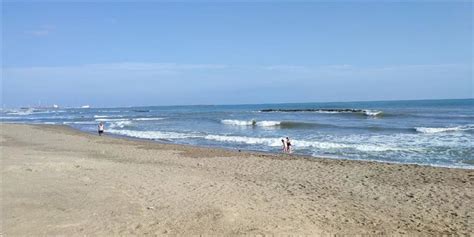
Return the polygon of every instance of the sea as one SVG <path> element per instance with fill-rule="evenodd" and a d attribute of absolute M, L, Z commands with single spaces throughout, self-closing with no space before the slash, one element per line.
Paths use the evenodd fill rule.
<path fill-rule="evenodd" d="M 384 101 L 366 102 L 257 104 L 247 105 L 211 105 L 124 107 L 116 108 L 38 108 L 2 109 L 0 113 L 2 123 L 53 124 L 66 125 L 85 132 L 96 133 L 99 122 L 105 123 L 105 134 L 152 140 L 163 143 L 184 144 L 206 147 L 215 147 L 228 149 L 282 153 L 282 144 L 281 139 L 289 137 L 293 146 L 293 154 L 338 159 L 362 160 L 473 169 L 474 165 L 474 151 L 473 147 L 474 129 L 474 98 L 453 100 Z"/>

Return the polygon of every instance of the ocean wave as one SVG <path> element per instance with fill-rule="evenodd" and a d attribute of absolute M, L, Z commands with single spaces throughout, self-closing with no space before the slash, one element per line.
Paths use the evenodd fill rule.
<path fill-rule="evenodd" d="M 341 113 L 342 114 L 348 114 L 346 113 L 353 114 L 362 114 L 368 116 L 374 116 L 374 117 L 383 115 L 383 111 L 374 110 L 360 109 L 262 109 L 264 110 L 260 110 L 260 112 L 309 112 L 322 113 L 337 114 Z"/>
<path fill-rule="evenodd" d="M 127 112 L 129 111 L 114 110 L 100 110 L 97 112 L 110 113 L 114 113 L 123 112 Z"/>
<path fill-rule="evenodd" d="M 62 110 L 58 110 L 40 109 L 36 109 L 30 108 L 28 109 L 10 110 L 6 111 L 6 114 L 9 115 L 16 115 L 25 116 L 35 114 L 43 114 L 60 113 L 64 113 L 68 111 Z"/>
<path fill-rule="evenodd" d="M 45 110 L 39 109 L 41 110 L 35 110 L 35 109 L 31 111 L 35 114 L 43 114 L 58 113 L 63 113 L 67 111 L 62 110 Z"/>
<path fill-rule="evenodd" d="M 5 114 L 10 115 L 14 115 L 25 116 L 33 114 L 33 111 L 31 110 L 27 110 L 25 111 L 10 111 Z"/>
<path fill-rule="evenodd" d="M 167 132 L 157 131 L 142 131 L 126 130 L 122 130 L 110 129 L 106 131 L 114 134 L 132 137 L 138 138 L 155 140 L 160 139 L 182 139 L 198 137 L 203 137 L 201 136 L 195 135 L 188 133 Z"/>
<path fill-rule="evenodd" d="M 118 118 L 97 118 L 99 119 L 95 119 L 95 121 L 104 122 L 122 121 L 127 121 L 130 119 Z"/>
<path fill-rule="evenodd" d="M 256 124 L 257 126 L 268 127 L 279 126 L 284 122 L 276 121 L 257 121 Z"/>
<path fill-rule="evenodd" d="M 115 134 L 139 138 L 156 140 L 159 139 L 181 139 L 198 138 L 220 142 L 235 143 L 254 145 L 262 145 L 272 147 L 279 147 L 282 145 L 281 138 L 255 137 L 210 134 L 206 135 L 190 133 L 167 132 L 157 131 L 142 131 L 110 129 L 107 131 Z M 368 152 L 372 151 L 375 152 L 381 152 L 399 150 L 406 150 L 405 148 L 388 146 L 377 144 L 350 144 L 318 141 L 302 140 L 295 139 L 291 141 L 294 147 L 298 149 L 315 148 L 326 150 L 343 149 L 353 149 Z"/>
<path fill-rule="evenodd" d="M 414 129 L 418 132 L 431 134 L 434 133 L 455 132 L 464 131 L 469 131 L 474 130 L 474 125 L 467 125 L 463 126 L 447 127 L 417 127 Z"/>
<path fill-rule="evenodd" d="M 289 129 L 294 128 L 316 127 L 321 127 L 328 126 L 330 125 L 319 124 L 306 122 L 288 121 L 271 121 L 263 120 L 265 121 L 249 120 L 221 120 L 221 123 L 228 125 L 241 126 L 250 126 L 271 127 L 276 127 Z"/>
<path fill-rule="evenodd" d="M 228 125 L 243 126 L 261 126 L 263 127 L 276 126 L 280 125 L 281 122 L 279 121 L 265 121 L 247 120 L 221 120 L 221 123 Z"/>
<path fill-rule="evenodd" d="M 404 148 L 387 146 L 383 145 L 371 144 L 349 144 L 329 142 L 315 141 L 293 139 L 292 141 L 293 147 L 300 148 L 317 148 L 326 150 L 331 149 L 353 149 L 361 151 L 373 151 L 377 152 L 399 150 L 407 150 Z M 252 145 L 256 144 L 274 147 L 279 147 L 282 145 L 281 140 L 283 138 L 263 138 L 240 136 L 218 135 L 207 135 L 202 138 L 209 140 L 212 140 L 224 142 L 241 143 Z"/>
<path fill-rule="evenodd" d="M 256 121 L 254 120 L 247 120 L 249 121 L 241 120 L 229 120 L 225 119 L 227 120 L 221 120 L 221 123 L 228 125 L 245 126 L 254 126 L 256 125 Z"/>
<path fill-rule="evenodd" d="M 122 128 L 132 125 L 132 122 L 127 120 L 125 121 L 119 121 L 113 122 L 108 126 L 111 128 Z"/>
<path fill-rule="evenodd" d="M 100 118 L 98 119 L 103 118 L 113 118 L 111 119 L 116 118 L 121 118 L 125 116 L 123 115 L 95 115 L 92 117 L 96 118 Z"/>
<path fill-rule="evenodd" d="M 95 125 L 98 123 L 94 121 L 77 121 L 69 122 L 65 121 L 67 122 L 63 122 L 63 124 L 76 124 L 91 125 Z"/>
<path fill-rule="evenodd" d="M 368 116 L 379 116 L 383 115 L 383 112 L 382 111 L 372 110 L 364 110 L 364 114 Z"/>
<path fill-rule="evenodd" d="M 207 135 L 203 137 L 204 139 L 217 141 L 224 142 L 241 143 L 254 145 L 257 144 L 275 147 L 281 146 L 281 139 L 271 138 L 260 138 L 241 136 L 216 135 Z"/>
<path fill-rule="evenodd" d="M 9 117 L 0 117 L 0 120 L 11 120 L 22 119 L 22 117 L 15 117 L 11 116 Z"/>
<path fill-rule="evenodd" d="M 132 120 L 141 121 L 155 121 L 162 120 L 165 118 L 153 117 L 149 117 L 145 118 L 135 118 Z"/>

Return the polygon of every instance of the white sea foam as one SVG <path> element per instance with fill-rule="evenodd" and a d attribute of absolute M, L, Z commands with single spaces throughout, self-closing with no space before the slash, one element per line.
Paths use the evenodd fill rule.
<path fill-rule="evenodd" d="M 146 118 L 135 118 L 132 120 L 141 121 L 155 121 L 162 120 L 165 118 L 154 117 L 156 118 L 150 117 Z"/>
<path fill-rule="evenodd" d="M 356 112 L 350 111 L 318 111 L 318 113 L 326 113 L 330 114 L 345 113 L 362 113 L 367 116 L 379 116 L 383 114 L 383 111 L 371 110 L 360 110 Z"/>
<path fill-rule="evenodd" d="M 325 150 L 332 149 L 336 150 L 341 149 L 353 149 L 366 152 L 371 151 L 380 152 L 385 151 L 406 150 L 405 148 L 399 147 L 395 147 L 379 144 L 381 145 L 368 144 L 360 143 L 356 144 L 352 143 L 340 143 L 324 141 L 317 141 L 297 140 L 293 141 L 295 147 L 312 148 L 316 148 Z"/>
<path fill-rule="evenodd" d="M 360 144 L 349 144 L 329 142 L 314 141 L 304 140 L 292 140 L 292 145 L 297 148 L 315 148 L 327 150 L 328 149 L 353 149 L 361 151 L 381 151 L 400 150 L 404 150 L 404 148 L 386 146 L 384 145 Z M 203 137 L 208 140 L 213 140 L 217 141 L 239 143 L 248 144 L 252 145 L 257 144 L 274 147 L 278 147 L 282 145 L 281 138 L 262 138 L 239 136 L 213 135 L 208 135 Z"/>
<path fill-rule="evenodd" d="M 259 121 L 258 123 L 257 121 L 257 126 L 270 127 L 274 126 L 278 126 L 282 123 L 279 121 Z"/>
<path fill-rule="evenodd" d="M 95 115 L 92 117 L 97 118 L 120 118 L 125 116 L 122 115 Z"/>
<path fill-rule="evenodd" d="M 11 111 L 6 113 L 6 114 L 11 115 L 16 115 L 25 116 L 33 114 L 33 110 L 20 110 L 18 111 Z"/>
<path fill-rule="evenodd" d="M 281 138 L 250 137 L 242 136 L 220 135 L 204 135 L 189 133 L 166 132 L 156 131 L 144 131 L 122 130 L 118 130 L 110 129 L 109 132 L 121 135 L 147 139 L 176 139 L 199 138 L 221 142 L 246 144 L 253 145 L 261 145 L 273 147 L 281 147 Z M 405 150 L 405 148 L 397 147 L 392 147 L 384 145 L 362 144 L 353 144 L 341 143 L 327 142 L 303 140 L 292 140 L 292 143 L 295 148 L 316 148 L 325 150 L 332 149 L 353 149 L 361 151 L 373 151 L 377 152 L 401 150 Z"/>
<path fill-rule="evenodd" d="M 127 121 L 130 119 L 116 118 L 97 118 L 99 119 L 95 119 L 95 121 L 104 122 L 122 121 Z"/>
<path fill-rule="evenodd" d="M 115 134 L 133 137 L 137 138 L 150 139 L 181 139 L 198 137 L 202 137 L 202 136 L 186 133 L 167 132 L 155 131 L 141 131 L 127 130 L 123 130 L 109 129 L 108 132 Z"/>
<path fill-rule="evenodd" d="M 462 131 L 474 130 L 474 125 L 467 125 L 463 126 L 447 127 L 417 127 L 415 128 L 417 132 L 426 133 L 430 134 L 433 133 L 453 132 Z"/>
<path fill-rule="evenodd" d="M 221 120 L 221 123 L 228 125 L 243 126 L 260 126 L 265 127 L 278 126 L 282 123 L 279 121 L 265 121 L 247 120 L 249 121 L 243 120 Z"/>
<path fill-rule="evenodd" d="M 317 113 L 322 113 L 331 114 L 344 113 L 348 113 L 350 112 L 346 112 L 334 111 L 314 111 Z"/>
<path fill-rule="evenodd" d="M 94 121 L 75 121 L 73 122 L 63 122 L 63 124 L 83 124 L 85 125 L 90 124 L 94 124 L 94 125 L 98 123 Z"/>
<path fill-rule="evenodd" d="M 383 112 L 382 111 L 370 110 L 364 110 L 365 115 L 370 116 L 379 116 L 383 114 Z"/>
<path fill-rule="evenodd" d="M 282 144 L 281 143 L 280 139 L 268 138 L 257 138 L 253 137 L 237 136 L 216 135 L 207 135 L 203 137 L 208 140 L 212 140 L 224 142 L 242 143 L 247 144 L 257 144 L 269 146 L 279 146 Z"/>
<path fill-rule="evenodd" d="M 111 113 L 125 112 L 129 112 L 127 111 L 113 110 L 100 110 L 97 112 Z"/>
<path fill-rule="evenodd" d="M 0 117 L 0 120 L 11 120 L 20 119 L 23 117 L 16 117 L 10 116 L 12 117 Z"/>
<path fill-rule="evenodd" d="M 130 121 L 115 121 L 117 122 L 113 122 L 108 126 L 111 128 L 124 128 L 124 127 L 132 125 L 132 122 Z"/>
<path fill-rule="evenodd" d="M 254 120 L 245 121 L 241 120 L 221 120 L 221 123 L 228 125 L 245 126 L 251 126 L 255 125 L 256 121 Z"/>

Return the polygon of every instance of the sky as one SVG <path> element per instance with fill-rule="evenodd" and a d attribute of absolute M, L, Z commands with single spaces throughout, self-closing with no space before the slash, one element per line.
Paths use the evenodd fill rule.
<path fill-rule="evenodd" d="M 2 6 L 2 63 L 1 104 L 5 107 L 48 105 L 77 106 L 88 104 L 95 107 L 137 106 L 142 105 L 237 104 L 387 100 L 473 98 L 473 2 L 338 2 L 334 3 L 316 2 L 203 2 L 131 2 L 93 1 L 69 3 L 61 2 L 18 2 L 6 0 Z"/>

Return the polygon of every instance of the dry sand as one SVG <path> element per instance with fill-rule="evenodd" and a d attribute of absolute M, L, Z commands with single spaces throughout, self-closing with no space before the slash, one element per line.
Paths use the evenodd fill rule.
<path fill-rule="evenodd" d="M 2 231 L 4 235 L 47 235 L 176 234 L 398 234 L 473 234 L 473 189 L 474 170 L 440 168 L 421 166 L 297 157 L 161 144 L 145 141 L 137 141 L 83 133 L 61 126 L 1 124 Z"/>

